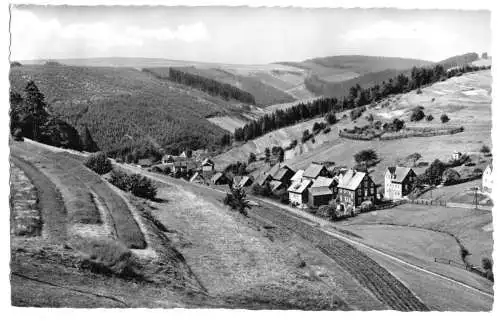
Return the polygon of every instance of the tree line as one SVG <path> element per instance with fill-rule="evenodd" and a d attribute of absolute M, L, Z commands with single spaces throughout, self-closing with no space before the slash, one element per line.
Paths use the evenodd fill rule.
<path fill-rule="evenodd" d="M 348 110 L 378 102 L 384 98 L 394 94 L 398 94 L 408 92 L 430 84 L 466 73 L 491 68 L 490 66 L 477 67 L 468 65 L 451 69 L 447 71 L 442 65 L 436 65 L 432 67 L 413 67 L 409 74 L 402 73 L 379 84 L 364 88 L 357 84 L 349 89 L 349 94 L 341 98 L 331 97 L 321 98 L 309 103 L 301 103 L 285 110 L 278 110 L 246 124 L 245 126 L 235 129 L 233 138 L 237 141 L 247 141 L 263 135 L 277 129 L 295 124 L 308 119 L 320 116 L 324 116 L 329 114 Z"/>
<path fill-rule="evenodd" d="M 246 103 L 255 105 L 256 103 L 253 95 L 234 86 L 205 77 L 173 68 L 169 68 L 169 79 L 176 82 L 198 89 L 213 95 L 219 96 L 226 100 L 233 99 Z"/>

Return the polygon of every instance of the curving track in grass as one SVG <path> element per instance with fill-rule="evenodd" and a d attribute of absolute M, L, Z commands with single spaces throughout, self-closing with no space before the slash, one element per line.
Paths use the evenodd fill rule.
<path fill-rule="evenodd" d="M 90 170 L 74 157 L 64 152 L 54 152 L 35 143 L 25 142 L 11 143 L 11 150 L 12 158 L 46 175 L 48 180 L 63 197 L 66 212 L 46 213 L 52 217 L 57 217 L 59 228 L 61 235 L 67 233 L 66 225 L 74 223 L 95 224 L 101 224 L 99 211 L 92 199 L 90 191 L 99 196 L 99 200 L 106 206 L 111 218 L 112 224 L 118 238 L 128 247 L 132 249 L 143 249 L 147 246 L 145 239 L 128 206 L 121 197 L 114 192 L 108 184 L 101 177 Z"/>

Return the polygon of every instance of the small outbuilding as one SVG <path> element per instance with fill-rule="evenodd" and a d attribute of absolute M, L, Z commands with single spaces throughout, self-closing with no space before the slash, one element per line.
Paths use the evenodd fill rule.
<path fill-rule="evenodd" d="M 328 205 L 331 200 L 333 199 L 333 191 L 329 188 L 324 186 L 322 187 L 309 187 L 308 203 L 310 207 L 318 207 L 322 205 Z"/>

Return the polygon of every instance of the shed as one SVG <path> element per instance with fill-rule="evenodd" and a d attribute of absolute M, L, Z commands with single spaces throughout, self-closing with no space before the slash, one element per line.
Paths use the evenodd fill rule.
<path fill-rule="evenodd" d="M 309 187 L 308 203 L 310 207 L 318 207 L 322 205 L 328 205 L 328 204 L 333 198 L 333 192 L 330 188 L 323 186 L 321 187 Z"/>

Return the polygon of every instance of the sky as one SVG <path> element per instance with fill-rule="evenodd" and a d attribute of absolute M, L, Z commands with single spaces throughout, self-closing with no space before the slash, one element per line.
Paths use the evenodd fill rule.
<path fill-rule="evenodd" d="M 110 6 L 106 7 L 44 6 L 14 6 L 11 11 L 11 60 L 52 59 L 106 57 L 140 57 L 243 64 L 260 64 L 281 61 L 299 61 L 316 57 L 342 55 L 361 55 L 402 57 L 438 61 L 454 55 L 470 52 L 489 52 L 491 48 L 490 11 L 371 9 L 328 9 L 217 7 L 150 7 Z"/>

